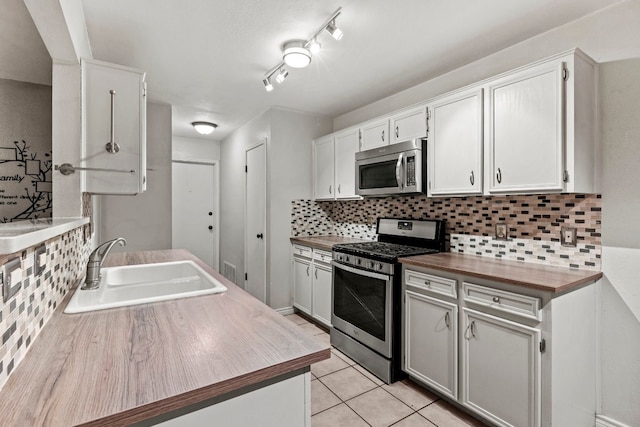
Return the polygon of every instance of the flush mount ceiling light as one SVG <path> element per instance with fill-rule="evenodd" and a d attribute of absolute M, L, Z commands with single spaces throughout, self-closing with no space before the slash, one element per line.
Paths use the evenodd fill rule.
<path fill-rule="evenodd" d="M 312 59 L 312 55 L 318 54 L 322 45 L 318 42 L 318 38 L 323 31 L 329 32 L 335 40 L 341 40 L 343 33 L 336 25 L 336 19 L 341 13 L 341 8 L 338 8 L 324 24 L 307 40 L 292 40 L 283 44 L 283 61 L 272 68 L 266 73 L 263 79 L 263 84 L 267 92 L 271 92 L 273 89 L 271 82 L 272 77 L 277 73 L 275 78 L 278 83 L 282 83 L 288 75 L 288 71 L 284 67 L 285 65 L 291 68 L 303 68 L 309 65 Z"/>
<path fill-rule="evenodd" d="M 217 127 L 217 125 L 213 123 L 201 121 L 196 121 L 191 123 L 195 130 L 202 135 L 208 135 L 212 133 Z"/>
<path fill-rule="evenodd" d="M 305 47 L 308 42 L 301 40 L 296 40 L 285 43 L 283 47 L 283 61 L 289 66 L 293 68 L 303 68 L 309 65 L 311 61 L 311 51 Z"/>

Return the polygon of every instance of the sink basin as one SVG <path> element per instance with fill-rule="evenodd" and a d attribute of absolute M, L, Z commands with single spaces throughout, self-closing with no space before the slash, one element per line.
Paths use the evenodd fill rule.
<path fill-rule="evenodd" d="M 145 264 L 103 268 L 99 289 L 89 290 L 83 290 L 79 285 L 63 313 L 76 313 L 155 302 L 224 292 L 228 289 L 219 281 L 207 273 L 193 261 L 179 261 L 163 263 Z"/>

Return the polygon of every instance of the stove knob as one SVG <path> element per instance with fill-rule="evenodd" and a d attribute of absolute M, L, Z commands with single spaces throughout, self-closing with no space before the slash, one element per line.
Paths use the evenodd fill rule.
<path fill-rule="evenodd" d="M 356 263 L 359 267 L 360 266 L 362 262 L 363 261 L 359 258 L 356 259 Z"/>
<path fill-rule="evenodd" d="M 373 270 L 374 268 L 375 270 L 375 263 L 372 261 L 370 261 L 368 267 L 369 268 Z"/>
<path fill-rule="evenodd" d="M 344 262 L 348 262 L 346 263 L 350 262 L 350 257 L 347 255 L 345 255 L 344 258 Z"/>
<path fill-rule="evenodd" d="M 383 269 L 383 265 L 381 263 L 377 263 L 376 265 L 376 269 L 380 271 L 381 270 Z"/>

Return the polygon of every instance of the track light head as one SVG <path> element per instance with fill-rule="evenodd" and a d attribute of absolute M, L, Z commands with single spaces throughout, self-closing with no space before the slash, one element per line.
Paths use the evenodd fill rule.
<path fill-rule="evenodd" d="M 343 34 L 342 30 L 335 25 L 335 20 L 332 20 L 325 28 L 331 35 L 335 40 L 339 40 L 342 38 Z"/>
<path fill-rule="evenodd" d="M 263 79 L 263 83 L 267 92 L 271 92 L 274 88 L 271 82 L 269 77 Z"/>
<path fill-rule="evenodd" d="M 276 81 L 280 84 L 284 82 L 288 75 L 289 74 L 287 70 L 283 68 L 281 68 L 280 71 L 276 77 Z"/>
<path fill-rule="evenodd" d="M 321 48 L 321 44 L 317 41 L 317 38 L 314 38 L 310 43 L 309 41 L 308 48 L 312 55 L 318 54 Z"/>

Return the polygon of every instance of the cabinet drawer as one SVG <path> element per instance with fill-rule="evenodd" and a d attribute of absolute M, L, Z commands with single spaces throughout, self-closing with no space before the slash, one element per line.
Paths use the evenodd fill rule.
<path fill-rule="evenodd" d="M 321 250 L 314 250 L 313 253 L 313 257 L 314 261 L 322 262 L 323 263 L 330 264 L 332 259 L 332 253 L 330 252 L 325 251 Z"/>
<path fill-rule="evenodd" d="M 405 284 L 415 287 L 434 294 L 444 295 L 450 297 L 455 298 L 457 297 L 456 280 L 448 278 L 437 276 L 408 269 L 405 269 Z"/>
<path fill-rule="evenodd" d="M 520 316 L 541 321 L 540 299 L 535 297 L 527 296 L 484 286 L 463 282 L 463 299 L 467 302 L 495 309 L 507 313 L 515 314 Z"/>
<path fill-rule="evenodd" d="M 310 247 L 302 246 L 294 244 L 293 247 L 293 251 L 294 255 L 300 256 L 308 258 L 312 258 L 312 250 Z"/>

